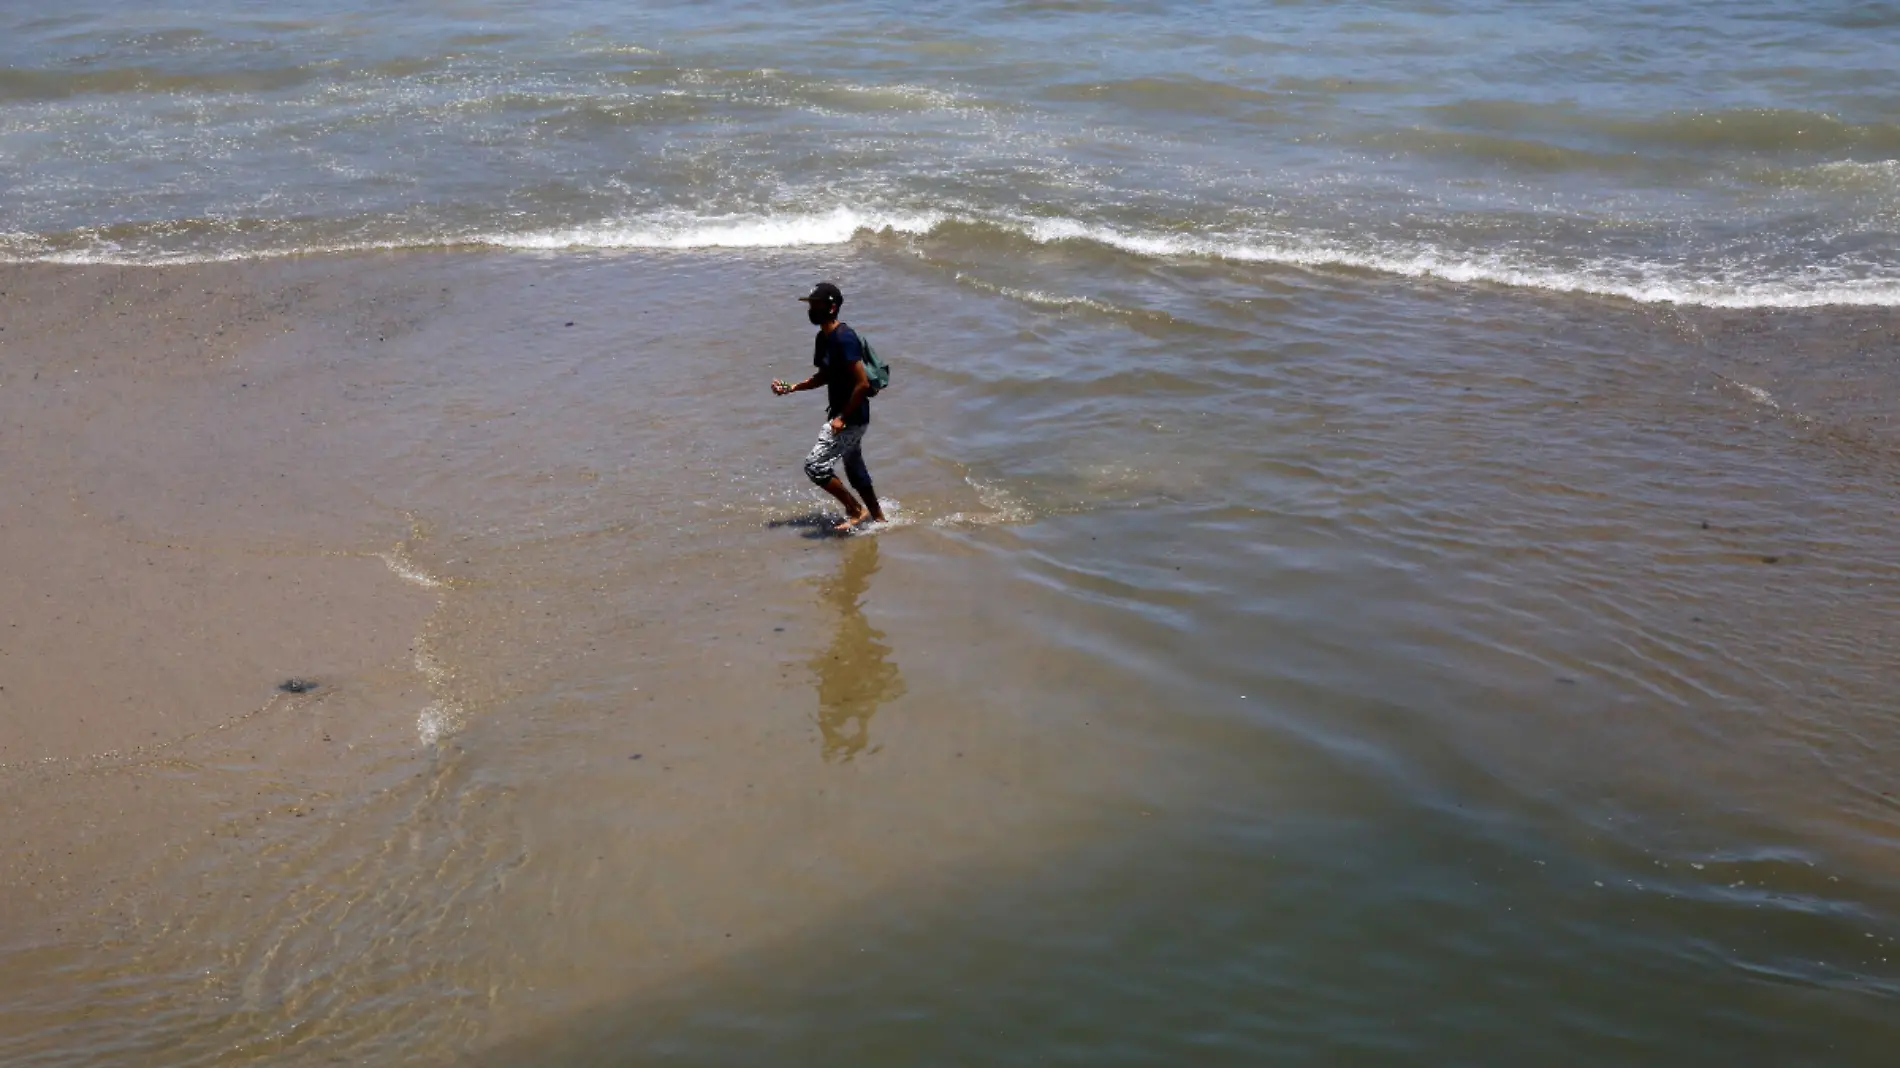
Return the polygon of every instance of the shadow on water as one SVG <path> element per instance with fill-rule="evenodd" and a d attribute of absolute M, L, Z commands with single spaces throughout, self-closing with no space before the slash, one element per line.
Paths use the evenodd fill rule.
<path fill-rule="evenodd" d="M 799 531 L 802 537 L 815 540 L 852 537 L 851 533 L 840 533 L 833 528 L 844 518 L 838 513 L 819 511 L 791 517 L 769 520 L 763 525 L 768 529 L 789 529 Z"/>
<path fill-rule="evenodd" d="M 879 568 L 878 540 L 874 538 L 855 539 L 845 549 L 837 572 L 820 583 L 820 598 L 833 612 L 831 641 L 808 661 L 816 680 L 819 725 L 823 740 L 823 755 L 827 761 L 847 761 L 866 749 L 869 741 L 869 722 L 880 705 L 901 697 L 906 688 L 883 632 L 871 625 L 863 609 L 871 578 Z"/>

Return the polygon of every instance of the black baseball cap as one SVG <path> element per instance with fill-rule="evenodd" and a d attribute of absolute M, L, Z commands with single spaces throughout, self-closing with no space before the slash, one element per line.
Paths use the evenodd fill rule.
<path fill-rule="evenodd" d="M 843 294 L 837 285 L 828 281 L 821 281 L 814 285 L 808 294 L 797 299 L 806 302 L 823 302 L 829 305 L 841 305 L 843 300 Z"/>

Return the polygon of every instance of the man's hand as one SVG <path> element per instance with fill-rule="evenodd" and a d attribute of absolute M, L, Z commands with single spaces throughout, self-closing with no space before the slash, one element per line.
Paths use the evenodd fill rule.
<path fill-rule="evenodd" d="M 795 387 L 788 383 L 781 380 L 774 379 L 771 384 L 771 388 L 774 394 L 782 396 L 787 394 L 793 392 Z"/>
<path fill-rule="evenodd" d="M 841 417 L 833 418 L 829 423 L 829 428 L 835 432 L 842 432 L 845 428 L 845 420 Z"/>

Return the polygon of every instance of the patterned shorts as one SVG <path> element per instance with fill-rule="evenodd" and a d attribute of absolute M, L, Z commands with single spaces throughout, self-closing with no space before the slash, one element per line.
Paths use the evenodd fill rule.
<path fill-rule="evenodd" d="M 863 459 L 861 448 L 867 426 L 847 426 L 841 431 L 834 431 L 827 421 L 819 439 L 808 454 L 804 463 L 805 472 L 814 484 L 822 484 L 835 477 L 837 462 L 843 459 L 846 476 L 853 486 L 868 486 L 871 480 Z"/>

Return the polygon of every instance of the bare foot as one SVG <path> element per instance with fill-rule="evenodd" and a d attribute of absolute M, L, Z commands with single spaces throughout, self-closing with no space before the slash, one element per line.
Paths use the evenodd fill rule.
<path fill-rule="evenodd" d="M 833 533 L 849 533 L 856 529 L 866 518 L 865 514 L 861 513 L 849 516 L 832 528 Z"/>

